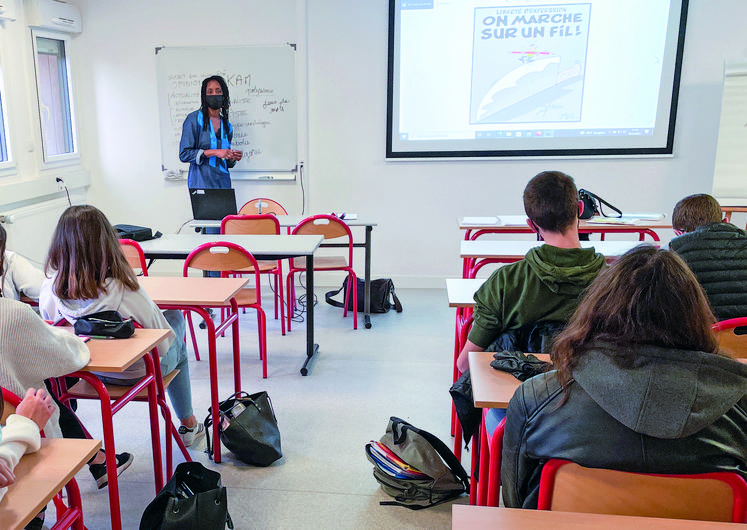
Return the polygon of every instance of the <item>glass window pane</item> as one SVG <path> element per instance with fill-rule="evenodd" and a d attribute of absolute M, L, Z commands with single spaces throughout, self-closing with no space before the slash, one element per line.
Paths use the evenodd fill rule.
<path fill-rule="evenodd" d="M 8 153 L 6 137 L 6 130 L 4 112 L 4 103 L 3 98 L 4 96 L 2 92 L 0 92 L 0 162 L 7 162 L 9 158 Z"/>
<path fill-rule="evenodd" d="M 45 157 L 48 157 L 75 152 L 73 125 L 71 116 L 70 93 L 64 40 L 36 36 L 38 96 Z"/>

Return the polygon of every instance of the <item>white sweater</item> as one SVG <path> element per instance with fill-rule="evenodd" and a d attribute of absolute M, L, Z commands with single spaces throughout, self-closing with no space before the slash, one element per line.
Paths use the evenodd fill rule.
<path fill-rule="evenodd" d="M 48 325 L 26 304 L 5 298 L 0 298 L 0 386 L 7 389 L 21 397 L 25 394 L 28 388 L 44 388 L 44 379 L 66 375 L 85 366 L 90 361 L 90 353 L 86 345 L 71 332 Z M 61 437 L 59 426 L 59 411 L 56 409 L 44 429 L 47 437 Z"/>
<path fill-rule="evenodd" d="M 127 290 L 118 280 L 110 278 L 105 281 L 106 293 L 98 298 L 89 300 L 61 300 L 53 292 L 53 284 L 55 277 L 45 279 L 41 291 L 39 301 L 39 307 L 42 318 L 49 320 L 57 321 L 63 318 L 73 324 L 80 317 L 107 310 L 117 310 L 124 319 L 131 318 L 145 328 L 152 329 L 171 329 L 168 322 L 159 309 L 141 287 L 136 291 Z M 146 374 L 144 361 L 140 360 L 121 373 L 106 373 L 106 377 L 125 379 L 141 378 Z M 174 340 L 173 335 L 157 345 L 160 357 L 165 355 Z"/>
<path fill-rule="evenodd" d="M 21 292 L 31 299 L 38 300 L 41 286 L 45 278 L 43 272 L 32 265 L 27 259 L 12 251 L 6 251 L 4 254 L 5 271 L 2 279 L 2 296 L 8 298 L 19 301 Z"/>
<path fill-rule="evenodd" d="M 24 454 L 38 451 L 40 447 L 40 432 L 38 426 L 31 419 L 14 414 L 8 416 L 6 424 L 0 432 L 0 460 L 5 461 L 9 468 L 14 469 Z M 0 501 L 7 492 L 7 486 L 0 488 Z"/>

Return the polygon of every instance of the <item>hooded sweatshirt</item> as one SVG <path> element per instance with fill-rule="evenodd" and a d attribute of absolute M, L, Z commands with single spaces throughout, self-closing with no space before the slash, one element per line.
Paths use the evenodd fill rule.
<path fill-rule="evenodd" d="M 717 471 L 737 472 L 747 479 L 747 365 L 719 355 L 702 352 L 671 349 L 645 345 L 628 347 L 598 342 L 579 357 L 568 391 L 567 401 L 560 406 L 563 393 L 554 371 L 532 378 L 521 385 L 509 404 L 505 429 L 502 471 L 503 500 L 507 507 L 536 508 L 541 467 L 550 458 L 567 459 L 584 466 L 650 473 L 701 473 Z M 621 366 L 613 357 L 624 348 L 635 348 L 637 360 L 630 366 Z"/>
<path fill-rule="evenodd" d="M 605 259 L 592 248 L 564 249 L 545 244 L 529 251 L 523 260 L 497 269 L 475 293 L 474 298 L 476 303 L 473 315 L 474 321 L 468 339 L 479 347 L 486 348 L 503 332 L 542 320 L 567 321 L 577 306 L 581 295 L 605 265 Z"/>
<path fill-rule="evenodd" d="M 145 328 L 154 329 L 171 329 L 168 322 L 159 309 L 142 288 L 132 291 L 128 290 L 117 280 L 109 278 L 104 282 L 105 291 L 99 298 L 86 300 L 62 300 L 53 293 L 54 276 L 45 280 L 40 291 L 39 307 L 41 315 L 44 319 L 57 321 L 63 318 L 72 324 L 80 317 L 107 310 L 116 310 L 125 319 L 131 318 Z M 108 372 L 103 375 L 113 379 L 135 379 L 145 377 L 145 361 L 139 360 L 123 372 L 119 373 Z M 174 339 L 173 335 L 157 345 L 160 356 L 165 355 Z"/>

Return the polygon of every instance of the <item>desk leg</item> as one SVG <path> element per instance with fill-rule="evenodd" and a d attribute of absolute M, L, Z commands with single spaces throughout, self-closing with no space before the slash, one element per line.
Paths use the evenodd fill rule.
<path fill-rule="evenodd" d="M 318 345 L 314 343 L 314 281 L 313 254 L 306 256 L 306 296 L 307 302 L 306 327 L 307 345 L 306 358 L 300 372 L 304 376 L 308 375 L 309 371 L 309 364 L 314 356 L 318 351 Z"/>
<path fill-rule="evenodd" d="M 365 284 L 364 307 L 364 324 L 366 329 L 370 329 L 372 325 L 370 315 L 370 296 L 371 268 L 371 238 L 372 226 L 368 225 L 365 231 Z"/>

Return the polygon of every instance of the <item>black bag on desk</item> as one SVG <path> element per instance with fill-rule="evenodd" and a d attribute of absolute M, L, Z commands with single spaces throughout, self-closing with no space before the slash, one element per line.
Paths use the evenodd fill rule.
<path fill-rule="evenodd" d="M 578 192 L 580 201 L 584 202 L 584 207 L 583 211 L 579 217 L 581 219 L 588 219 L 595 215 L 602 215 L 606 217 L 622 217 L 622 211 L 617 208 L 597 195 L 585 189 L 579 189 Z M 607 215 L 602 209 L 603 204 L 607 206 L 616 212 L 616 215 L 612 216 Z"/>
<path fill-rule="evenodd" d="M 154 239 L 159 237 L 163 234 L 157 231 L 155 236 L 150 228 L 126 224 L 118 224 L 113 226 L 119 239 L 130 239 L 139 242 Z"/>
<path fill-rule="evenodd" d="M 219 404 L 220 416 L 220 424 L 219 428 L 221 443 L 238 458 L 248 464 L 263 467 L 268 466 L 282 457 L 280 434 L 270 399 L 268 394 L 264 391 L 250 395 L 243 391 L 234 394 Z M 207 451 L 212 459 L 213 453 L 210 436 L 212 424 L 212 408 L 204 422 L 206 431 L 207 443 Z"/>
<path fill-rule="evenodd" d="M 95 313 L 78 318 L 74 325 L 74 331 L 76 335 L 95 336 L 117 338 L 130 338 L 134 333 L 135 328 L 132 319 L 124 320 L 118 311 L 109 310 Z"/>
<path fill-rule="evenodd" d="M 171 479 L 146 508 L 140 522 L 140 530 L 216 530 L 234 527 L 227 509 L 227 497 L 226 488 L 222 486 L 220 473 L 207 469 L 199 462 L 183 462 L 177 466 Z"/>
<path fill-rule="evenodd" d="M 385 278 L 370 281 L 370 313 L 386 313 L 393 307 L 397 313 L 401 313 L 403 309 L 401 304 L 395 293 L 394 285 L 391 279 Z M 343 290 L 343 300 L 347 299 L 347 307 L 348 312 L 353 310 L 353 304 L 352 295 L 348 300 L 347 298 L 349 277 L 346 277 L 341 288 L 335 291 L 330 291 L 325 294 L 325 299 L 327 303 L 335 307 L 344 308 L 344 303 L 332 299 Z M 362 313 L 365 309 L 365 281 L 357 277 L 356 285 L 357 289 L 357 311 Z"/>
<path fill-rule="evenodd" d="M 430 507 L 456 498 L 469 490 L 469 476 L 449 448 L 437 437 L 396 417 L 391 417 L 384 436 L 380 439 L 379 444 L 386 446 L 385 451 L 393 453 L 396 459 L 407 465 L 408 470 L 417 472 L 416 476 L 401 474 L 389 465 L 391 461 L 376 451 L 372 442 L 365 445 L 366 458 L 374 465 L 373 475 L 387 494 L 393 497 L 394 501 L 381 502 L 382 505 L 395 505 L 417 510 Z"/>

